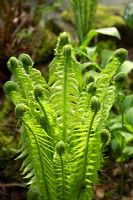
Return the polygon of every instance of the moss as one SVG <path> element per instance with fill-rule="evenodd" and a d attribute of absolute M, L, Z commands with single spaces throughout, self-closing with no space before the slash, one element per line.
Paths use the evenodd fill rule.
<path fill-rule="evenodd" d="M 97 10 L 95 26 L 97 28 L 107 27 L 118 26 L 118 27 L 121 26 L 125 26 L 126 23 L 125 22 L 122 16 L 123 16 L 124 8 L 121 6 L 109 6 L 99 5 Z M 62 12 L 61 16 L 64 21 L 72 25 L 76 25 L 75 24 L 74 14 L 72 10 L 66 10 Z"/>
<path fill-rule="evenodd" d="M 16 139 L 15 135 L 11 135 L 10 133 L 7 133 L 3 131 L 4 132 L 0 132 L 0 148 L 1 146 L 0 153 L 0 181 L 2 181 L 6 182 L 10 180 L 14 181 L 15 180 L 21 180 L 21 178 L 19 174 L 20 161 L 16 161 L 14 164 L 14 160 L 17 156 L 18 139 Z M 16 173 L 17 172 L 19 173 Z"/>
<path fill-rule="evenodd" d="M 50 30 L 49 29 L 45 29 L 43 33 L 44 33 L 41 43 L 37 51 L 37 56 L 38 54 L 37 61 L 38 62 L 42 62 L 46 61 L 49 57 L 49 56 L 53 55 L 54 51 L 53 50 L 55 46 L 57 40 L 57 36 Z"/>
<path fill-rule="evenodd" d="M 62 19 L 70 24 L 75 25 L 75 19 L 73 10 L 69 10 L 71 9 L 67 10 L 64 10 L 61 14 Z"/>
<path fill-rule="evenodd" d="M 125 22 L 122 16 L 123 14 L 123 7 L 113 6 L 107 6 L 99 5 L 97 10 L 96 21 L 96 25 L 95 23 L 96 28 L 106 27 L 119 26 L 117 27 L 121 26 L 125 26 L 126 23 Z"/>
<path fill-rule="evenodd" d="M 7 99 L 5 99 L 5 103 L 4 104 L 2 109 L 1 107 L 0 116 L 0 181 L 3 182 L 8 182 L 18 180 L 16 181 L 21 181 L 21 178 L 18 171 L 19 171 L 20 165 L 20 161 L 16 161 L 14 164 L 14 159 L 16 158 L 17 154 L 17 152 L 19 137 L 18 131 L 16 131 L 16 121 L 14 118 L 14 114 L 12 111 L 12 106 L 11 102 Z"/>

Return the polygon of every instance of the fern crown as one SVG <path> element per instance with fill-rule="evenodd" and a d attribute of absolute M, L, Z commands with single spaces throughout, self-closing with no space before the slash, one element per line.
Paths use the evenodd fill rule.
<path fill-rule="evenodd" d="M 109 143 L 110 136 L 109 131 L 105 129 L 105 123 L 112 105 L 115 99 L 116 84 L 117 74 L 121 65 L 126 58 L 127 54 L 125 49 L 116 50 L 106 67 L 99 73 L 98 78 L 93 77 L 91 74 L 87 80 L 82 77 L 81 64 L 76 60 L 68 33 L 62 33 L 59 37 L 55 51 L 55 56 L 49 67 L 49 81 L 47 82 L 37 69 L 33 68 L 33 61 L 28 55 L 24 54 L 20 55 L 19 58 L 11 57 L 8 63 L 8 66 L 13 76 L 13 80 L 8 82 L 4 86 L 5 93 L 9 95 L 16 107 L 16 115 L 22 121 L 21 130 L 21 135 L 18 158 L 23 158 L 23 163 L 21 168 L 22 174 L 27 180 L 29 186 L 28 199 L 47 200 L 88 200 L 92 198 L 92 186 L 98 182 L 98 172 L 100 168 L 102 160 L 102 153 L 103 147 Z"/>

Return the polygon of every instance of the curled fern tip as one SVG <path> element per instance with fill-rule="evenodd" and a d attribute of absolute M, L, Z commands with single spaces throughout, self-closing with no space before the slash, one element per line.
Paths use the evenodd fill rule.
<path fill-rule="evenodd" d="M 55 52 L 57 53 L 55 54 L 60 54 L 62 50 L 63 46 L 71 43 L 70 40 L 69 34 L 65 32 L 64 32 L 60 34 L 57 44 Z"/>
<path fill-rule="evenodd" d="M 62 141 L 60 141 L 57 145 L 57 152 L 60 156 L 61 155 L 65 152 L 65 143 Z"/>
<path fill-rule="evenodd" d="M 70 45 L 65 45 L 63 48 L 63 53 L 65 57 L 70 57 L 72 53 L 72 49 Z"/>
<path fill-rule="evenodd" d="M 16 108 L 15 112 L 16 110 L 16 114 L 17 118 L 22 118 L 27 110 L 27 106 L 24 104 L 19 104 Z"/>
<path fill-rule="evenodd" d="M 96 84 L 93 82 L 91 82 L 87 87 L 87 91 L 88 93 L 92 93 L 96 92 Z"/>
<path fill-rule="evenodd" d="M 43 89 L 41 85 L 37 85 L 39 86 L 36 86 L 34 91 L 34 95 L 36 99 L 41 98 L 43 95 Z"/>
<path fill-rule="evenodd" d="M 10 70 L 17 67 L 18 65 L 18 63 L 17 58 L 13 57 L 11 57 L 8 62 L 8 67 Z"/>
<path fill-rule="evenodd" d="M 125 61 L 128 55 L 128 53 L 126 49 L 122 48 L 119 49 L 118 49 L 113 53 L 113 57 L 117 57 L 121 62 L 121 63 Z"/>
<path fill-rule="evenodd" d="M 13 81 L 9 81 L 5 83 L 4 86 L 4 91 L 7 95 L 11 93 L 10 92 L 14 91 L 18 91 L 17 90 L 18 87 L 16 82 Z"/>
<path fill-rule="evenodd" d="M 91 110 L 95 112 L 97 112 L 100 108 L 100 103 L 98 97 L 94 96 L 91 98 Z"/>
<path fill-rule="evenodd" d="M 22 62 L 24 67 L 26 68 L 30 66 L 33 66 L 33 62 L 30 56 L 26 54 L 25 55 L 24 53 L 20 55 L 18 59 Z"/>

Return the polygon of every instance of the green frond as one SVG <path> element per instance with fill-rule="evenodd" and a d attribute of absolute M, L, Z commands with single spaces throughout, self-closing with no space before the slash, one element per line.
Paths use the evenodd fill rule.
<path fill-rule="evenodd" d="M 109 131 L 104 128 L 111 108 L 116 97 L 116 83 L 120 82 L 124 75 L 119 73 L 119 69 L 126 58 L 127 54 L 126 50 L 122 49 L 116 50 L 105 68 L 100 72 L 96 78 L 91 76 L 85 81 L 82 76 L 80 63 L 76 60 L 75 56 L 68 33 L 62 33 L 59 37 L 55 52 L 55 57 L 51 63 L 49 69 L 49 80 L 48 84 L 39 71 L 33 68 L 33 62 L 29 56 L 25 54 L 21 54 L 19 58 L 11 57 L 8 63 L 8 66 L 13 75 L 13 80 L 7 82 L 4 86 L 4 91 L 12 100 L 16 107 L 16 116 L 21 122 L 21 134 L 18 159 L 22 158 L 23 162 L 21 169 L 22 176 L 27 182 L 29 189 L 27 200 L 91 200 L 93 195 L 92 188 L 98 181 L 98 172 L 101 166 L 103 148 L 109 143 L 110 137 Z M 74 6 L 82 12 L 86 9 L 88 13 L 86 6 L 90 1 L 85 1 L 73 0 Z M 81 20 L 89 18 L 80 12 Z M 84 28 L 86 28 L 84 23 Z"/>
<path fill-rule="evenodd" d="M 25 138 L 27 142 L 21 142 L 22 145 L 20 149 L 21 151 L 24 147 L 26 149 L 24 154 L 19 157 L 23 157 L 26 155 L 25 159 L 21 168 L 21 170 L 24 170 L 22 174 L 26 177 L 30 178 L 29 183 L 27 184 L 31 185 L 30 187 L 32 190 L 32 186 L 37 188 L 39 192 L 39 196 L 38 199 L 47 199 L 48 195 L 50 200 L 56 199 L 56 184 L 54 183 L 55 179 L 55 177 L 53 165 L 53 157 L 54 151 L 53 146 L 51 143 L 50 137 L 41 127 L 37 122 L 36 119 L 32 118 L 30 111 L 26 110 L 26 106 L 19 104 L 16 108 L 16 113 L 17 115 L 23 123 L 25 128 L 25 136 L 23 139 Z"/>
<path fill-rule="evenodd" d="M 79 92 L 80 84 L 79 80 L 81 77 L 81 73 L 79 67 L 77 63 L 73 57 L 73 51 L 70 45 L 65 45 L 63 48 L 61 57 L 55 65 L 56 65 L 56 69 L 54 71 L 54 82 L 49 86 L 51 86 L 50 90 L 51 94 L 51 102 L 53 105 L 53 107 L 57 114 L 57 120 L 58 122 L 61 126 L 60 127 L 62 131 L 61 136 L 62 139 L 65 140 L 67 133 L 67 126 L 69 130 L 69 122 L 71 122 L 71 119 L 74 114 L 76 109 L 76 105 L 78 101 Z M 51 76 L 52 78 L 52 74 L 50 74 Z"/>
<path fill-rule="evenodd" d="M 55 152 L 54 159 L 54 167 L 56 176 L 56 180 L 57 188 L 58 199 L 63 200 L 67 199 L 69 194 L 70 187 L 69 185 L 70 171 L 71 173 L 70 166 L 70 156 L 67 152 L 67 151 L 64 152 L 60 154 L 57 152 L 59 151 Z"/>

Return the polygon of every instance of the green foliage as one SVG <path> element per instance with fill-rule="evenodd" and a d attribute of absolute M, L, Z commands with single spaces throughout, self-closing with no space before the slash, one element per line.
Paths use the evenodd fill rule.
<path fill-rule="evenodd" d="M 100 72 L 102 67 L 103 69 L 106 66 L 110 59 L 113 53 L 113 51 L 110 51 L 106 49 L 100 49 L 100 54 L 99 51 L 99 44 L 95 46 L 89 47 L 88 47 L 94 38 L 94 37 L 99 35 L 100 34 L 110 36 L 112 36 L 116 38 L 120 39 L 120 35 L 118 31 L 115 27 L 111 27 L 107 28 L 102 28 L 94 30 L 90 30 L 86 36 L 86 37 L 81 44 L 79 48 L 78 46 L 75 50 L 77 55 L 78 54 L 80 56 L 82 64 L 83 62 L 84 64 L 82 69 L 84 69 L 89 66 L 99 70 Z M 97 61 L 100 57 L 101 61 L 100 67 L 99 65 L 98 67 Z M 98 55 L 101 54 L 101 57 Z M 87 59 L 87 63 L 86 61 Z"/>
<path fill-rule="evenodd" d="M 98 0 L 71 0 L 73 7 L 74 12 L 75 14 L 75 18 L 77 29 L 78 35 L 81 43 L 84 39 L 88 32 L 89 31 L 93 28 L 94 23 L 95 19 L 96 10 L 98 2 Z"/>
<path fill-rule="evenodd" d="M 109 36 L 113 36 L 119 39 L 120 39 L 120 35 L 118 31 L 115 27 L 110 27 L 108 28 L 102 28 L 94 30 L 90 30 L 86 37 L 86 38 L 81 45 L 81 47 L 79 48 L 83 49 L 88 46 L 88 43 L 89 45 L 91 41 L 94 37 L 95 36 L 99 34 L 108 35 Z"/>
<path fill-rule="evenodd" d="M 123 49 L 116 50 L 113 54 L 105 68 L 99 72 L 97 77 L 90 76 L 88 81 L 82 77 L 81 64 L 76 60 L 74 51 L 68 33 L 62 33 L 59 37 L 55 52 L 55 56 L 49 67 L 49 79 L 48 84 L 39 71 L 33 68 L 33 63 L 28 55 L 22 54 L 19 58 L 11 57 L 8 62 L 8 66 L 13 76 L 13 80 L 8 82 L 4 86 L 5 92 L 10 96 L 16 107 L 16 114 L 22 123 L 21 127 L 20 152 L 19 158 L 23 158 L 24 160 L 21 168 L 22 174 L 28 181 L 29 186 L 28 199 L 48 200 L 88 200 L 92 199 L 92 188 L 98 181 L 98 172 L 101 166 L 103 147 L 109 142 L 110 134 L 105 128 L 105 124 L 116 95 L 116 88 L 114 78 L 125 59 L 127 55 L 127 51 Z"/>
<path fill-rule="evenodd" d="M 33 33 L 28 30 L 29 29 L 24 28 L 22 29 L 18 32 L 17 37 L 19 40 L 28 41 L 32 40 L 33 36 Z"/>
<path fill-rule="evenodd" d="M 36 41 L 38 38 L 39 37 L 41 38 L 41 42 L 35 45 L 37 46 L 35 46 L 37 57 L 36 55 L 36 59 L 37 63 L 44 63 L 42 62 L 47 61 L 51 54 L 52 56 L 53 54 L 53 50 L 56 44 L 57 39 L 57 35 L 50 30 L 49 27 L 50 22 L 48 22 L 48 26 L 47 24 L 46 29 L 42 29 L 42 31 L 40 27 L 38 29 L 38 33 L 34 40 L 34 43 L 36 43 Z"/>
<path fill-rule="evenodd" d="M 133 145 L 132 147 L 133 141 L 133 122 L 132 118 L 133 110 L 132 105 L 133 107 L 133 95 L 127 95 L 123 100 L 119 100 L 122 102 L 120 103 L 119 101 L 120 109 L 120 113 L 117 115 L 113 115 L 110 121 L 110 130 L 112 134 L 112 139 L 111 143 L 113 156 L 116 160 L 117 162 L 121 162 L 122 159 L 123 163 L 125 161 L 132 157 L 133 157 Z"/>
<path fill-rule="evenodd" d="M 126 88 L 127 82 L 126 81 L 129 73 L 133 68 L 133 63 L 130 61 L 125 61 L 122 65 L 120 69 L 120 71 L 114 78 L 115 81 L 117 85 L 117 90 L 118 96 L 114 105 L 114 106 L 117 111 L 116 113 L 112 113 L 112 115 L 110 117 L 110 129 L 112 136 L 111 144 L 113 157 L 118 162 L 123 162 L 127 160 L 132 157 L 133 157 L 133 150 L 132 146 L 133 138 L 133 130 L 132 128 L 133 124 L 132 117 L 133 95 L 131 94 L 130 94 L 126 96 L 127 90 L 126 92 Z"/>
<path fill-rule="evenodd" d="M 126 97 L 127 91 L 126 92 L 127 86 L 127 77 L 128 73 L 132 70 L 133 66 L 133 63 L 130 61 L 125 61 L 122 65 L 118 74 L 114 76 L 114 81 L 116 82 L 117 88 L 117 94 L 118 94 L 114 105 L 115 113 L 114 111 L 110 117 L 110 123 L 109 125 L 112 138 L 111 141 L 112 154 L 114 159 L 119 163 L 121 169 L 120 184 L 120 197 L 122 200 L 124 188 L 124 177 L 125 169 L 124 162 L 133 157 L 133 146 L 132 148 L 133 140 L 133 132 L 132 125 L 133 127 L 131 115 L 132 117 L 132 111 L 133 99 L 132 95 L 127 95 Z"/>
<path fill-rule="evenodd" d="M 130 28 L 133 28 L 133 3 L 128 3 L 125 8 L 124 17 L 125 20 Z"/>

